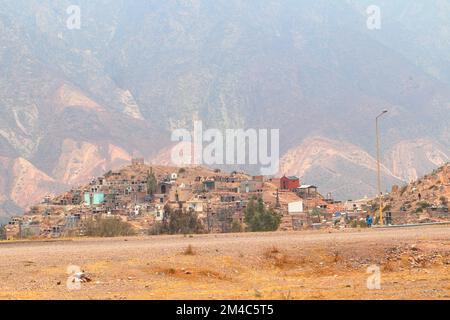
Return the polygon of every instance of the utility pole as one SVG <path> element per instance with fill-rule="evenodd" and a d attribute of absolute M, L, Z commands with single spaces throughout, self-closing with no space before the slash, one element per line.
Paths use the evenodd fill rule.
<path fill-rule="evenodd" d="M 381 182 L 381 174 L 380 153 L 380 146 L 379 127 L 378 123 L 379 118 L 388 112 L 388 110 L 385 110 L 377 116 L 375 120 L 376 124 L 376 137 L 377 159 L 377 185 L 379 201 L 379 224 L 382 225 L 383 223 L 383 205 L 382 201 Z"/>

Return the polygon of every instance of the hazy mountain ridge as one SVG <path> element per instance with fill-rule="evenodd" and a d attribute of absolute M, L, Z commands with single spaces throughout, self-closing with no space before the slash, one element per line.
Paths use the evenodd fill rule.
<path fill-rule="evenodd" d="M 319 184 L 323 193 L 331 191 L 340 196 L 354 197 L 374 191 L 374 117 L 384 107 L 390 111 L 382 123 L 383 158 L 386 168 L 384 184 L 418 177 L 449 158 L 450 136 L 450 73 L 448 17 L 450 13 L 449 1 L 431 1 L 424 5 L 410 5 L 410 1 L 377 1 L 382 11 L 382 29 L 374 31 L 367 30 L 365 8 L 373 2 L 348 1 L 340 3 L 329 1 L 174 1 L 78 1 L 82 15 L 81 30 L 66 29 L 67 9 L 71 1 L 45 1 L 19 0 L 0 6 L 0 155 L 11 164 L 25 158 L 33 167 L 31 175 L 56 186 L 82 183 L 112 166 L 118 166 L 136 154 L 152 159 L 167 145 L 171 128 L 192 127 L 192 119 L 202 119 L 207 127 L 232 127 L 281 128 L 281 152 L 289 161 L 283 168 L 297 173 L 312 183 Z M 14 169 L 2 163 L 0 208 L 8 212 L 17 211 L 20 188 L 14 188 Z M 311 157 L 311 143 L 316 143 L 324 158 Z M 363 164 L 352 158 L 341 143 L 365 159 Z M 292 154 L 305 155 L 296 164 Z M 303 161 L 315 161 L 309 168 Z"/>

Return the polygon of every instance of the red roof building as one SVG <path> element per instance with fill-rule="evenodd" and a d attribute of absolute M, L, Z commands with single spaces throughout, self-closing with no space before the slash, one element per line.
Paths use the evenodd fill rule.
<path fill-rule="evenodd" d="M 300 185 L 300 181 L 298 177 L 294 176 L 287 176 L 289 177 L 283 176 L 284 177 L 280 178 L 280 189 L 283 190 L 292 190 L 298 188 Z"/>

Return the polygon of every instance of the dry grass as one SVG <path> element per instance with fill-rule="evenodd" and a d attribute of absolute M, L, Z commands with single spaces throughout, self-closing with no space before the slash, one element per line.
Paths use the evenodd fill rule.
<path fill-rule="evenodd" d="M 286 293 L 287 292 L 282 292 L 281 295 L 281 300 L 292 300 L 295 298 L 291 295 L 291 291 L 290 290 Z"/>
<path fill-rule="evenodd" d="M 397 264 L 395 262 L 388 260 L 387 262 L 382 265 L 382 270 L 385 272 L 393 272 L 397 270 Z"/>
<path fill-rule="evenodd" d="M 338 250 L 335 250 L 333 253 L 333 262 L 336 263 L 337 263 L 343 260 L 343 258 L 341 254 Z"/>
<path fill-rule="evenodd" d="M 309 262 L 307 258 L 308 257 L 306 257 L 302 255 L 303 256 L 298 256 L 296 259 L 296 264 L 300 266 L 302 266 L 308 264 Z"/>
<path fill-rule="evenodd" d="M 173 268 L 169 268 L 168 270 L 167 268 L 167 273 L 171 275 L 172 275 L 176 274 L 176 270 Z"/>
<path fill-rule="evenodd" d="M 225 235 L 207 235 L 190 239 L 179 236 L 164 236 L 156 238 L 130 239 L 126 242 L 121 239 L 91 239 L 63 242 L 56 246 L 50 243 L 19 243 L 0 246 L 0 277 L 2 281 L 0 299 L 210 299 L 434 299 L 449 299 L 449 227 L 426 227 L 422 229 L 363 230 L 361 235 L 367 243 L 376 243 L 378 250 L 367 250 L 367 245 L 360 245 L 360 235 L 355 231 L 329 236 L 325 232 Z M 73 292 L 65 290 L 66 270 L 69 264 L 79 265 L 93 277 L 93 282 L 83 284 L 83 290 Z M 366 285 L 368 275 L 365 269 L 372 264 L 379 264 L 382 269 L 382 290 L 368 290 Z M 402 244 L 401 250 L 391 250 L 394 242 Z M 410 249 L 413 244 L 420 245 L 420 251 Z M 424 233 L 427 240 L 420 240 Z M 411 255 L 416 262 L 409 261 Z"/>
<path fill-rule="evenodd" d="M 186 255 L 192 256 L 196 255 L 196 253 L 192 245 L 188 245 L 188 247 L 184 250 L 183 254 Z"/>
<path fill-rule="evenodd" d="M 277 247 L 273 246 L 271 247 L 266 249 L 263 254 L 264 258 L 269 261 L 272 265 L 278 268 L 284 268 L 290 266 L 292 266 L 294 263 L 293 259 L 289 258 L 287 254 L 281 253 L 279 249 Z"/>
<path fill-rule="evenodd" d="M 152 270 L 151 274 L 156 274 L 160 276 L 166 277 L 175 278 L 186 281 L 204 282 L 217 281 L 233 281 L 232 277 L 214 270 L 201 268 L 202 269 L 200 269 L 194 266 L 188 268 L 159 267 Z"/>
<path fill-rule="evenodd" d="M 270 253 L 275 254 L 279 253 L 280 251 L 276 246 L 272 246 L 271 250 L 270 248 Z"/>
<path fill-rule="evenodd" d="M 215 271 L 209 270 L 200 270 L 196 273 L 200 276 L 201 276 L 214 279 L 227 281 L 231 281 L 232 279 L 231 277 L 221 273 Z"/>
<path fill-rule="evenodd" d="M 275 262 L 274 260 L 274 265 L 279 268 L 283 268 L 288 267 L 293 265 L 293 261 L 286 255 L 282 254 L 282 255 L 276 257 Z"/>
<path fill-rule="evenodd" d="M 274 257 L 276 254 L 280 253 L 279 249 L 277 247 L 273 246 L 264 250 L 263 254 L 266 259 L 270 259 Z"/>

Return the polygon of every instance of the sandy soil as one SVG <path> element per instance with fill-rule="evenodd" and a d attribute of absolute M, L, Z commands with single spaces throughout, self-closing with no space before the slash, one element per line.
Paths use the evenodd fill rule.
<path fill-rule="evenodd" d="M 102 239 L 91 239 L 56 241 L 0 243 L 0 299 L 450 299 L 450 226 L 430 226 L 417 228 L 332 231 L 314 231 L 255 234 L 233 234 Z M 69 290 L 67 284 L 69 265 L 79 266 L 92 281 L 80 284 L 77 290 Z M 371 276 L 366 269 L 373 265 L 379 266 L 381 274 L 381 289 L 367 289 L 367 279 Z M 186 250 L 191 245 L 192 252 Z"/>

